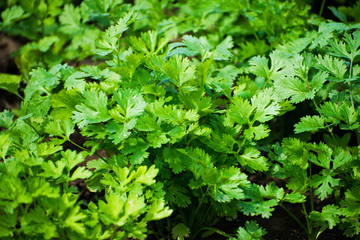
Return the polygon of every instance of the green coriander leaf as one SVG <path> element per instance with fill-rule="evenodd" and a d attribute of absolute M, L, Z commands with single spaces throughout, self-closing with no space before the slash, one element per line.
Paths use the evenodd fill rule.
<path fill-rule="evenodd" d="M 263 198 L 260 193 L 257 185 L 252 184 L 247 188 L 245 188 L 245 195 L 248 199 L 248 201 L 239 201 L 237 204 L 240 209 L 240 211 L 244 213 L 246 215 L 253 215 L 251 216 L 259 215 L 261 214 L 263 218 L 268 218 L 271 216 L 271 212 L 274 211 L 274 206 L 278 206 L 278 202 L 274 199 L 272 199 L 265 201 Z"/>
<path fill-rule="evenodd" d="M 64 85 L 65 89 L 69 90 L 70 89 L 77 89 L 79 92 L 84 93 L 86 84 L 86 82 L 84 78 L 89 76 L 88 74 L 80 71 L 75 71 L 69 76 L 65 79 L 65 83 Z"/>
<path fill-rule="evenodd" d="M 261 196 L 267 199 L 274 199 L 278 202 L 280 202 L 284 197 L 284 189 L 282 188 L 277 187 L 275 183 L 273 182 L 269 183 L 271 184 L 266 185 L 266 187 L 262 186 L 259 187 L 259 189 Z"/>
<path fill-rule="evenodd" d="M 231 168 L 221 170 L 220 172 L 210 168 L 211 175 L 213 179 L 210 181 L 216 181 L 211 184 L 215 189 L 214 199 L 220 202 L 228 202 L 234 199 L 241 199 L 245 198 L 244 192 L 242 188 L 248 185 L 249 183 L 247 180 L 247 174 L 241 173 L 239 168 L 233 167 L 229 167 Z"/>
<path fill-rule="evenodd" d="M 270 130 L 267 125 L 263 124 L 261 124 L 257 126 L 252 126 L 248 128 L 244 131 L 244 134 L 247 139 L 252 139 L 259 140 L 265 138 L 270 134 Z"/>
<path fill-rule="evenodd" d="M 294 77 L 286 77 L 288 78 L 283 78 L 276 82 L 275 88 L 277 93 L 278 93 L 281 98 L 285 99 L 290 97 L 290 102 L 293 103 L 298 103 L 305 100 L 306 99 L 313 99 L 315 95 L 313 91 L 307 87 L 306 83 L 298 78 Z"/>
<path fill-rule="evenodd" d="M 8 129 L 10 128 L 13 122 L 14 116 L 14 114 L 8 110 L 7 109 L 5 110 L 4 111 L 0 113 L 0 127 L 4 127 Z"/>
<path fill-rule="evenodd" d="M 345 23 L 347 23 L 347 18 L 345 14 L 339 9 L 341 8 L 336 9 L 335 7 L 330 7 L 332 6 L 328 7 L 335 16 L 341 21 Z"/>
<path fill-rule="evenodd" d="M 232 55 L 230 51 L 228 50 L 231 49 L 233 46 L 233 41 L 231 36 L 227 36 L 216 48 L 213 52 L 213 59 L 216 60 L 228 60 Z"/>
<path fill-rule="evenodd" d="M 101 200 L 98 202 L 100 219 L 104 224 L 115 224 L 119 226 L 121 226 L 125 224 L 126 219 L 121 219 L 120 216 L 124 211 L 126 198 L 122 197 L 120 193 L 118 192 L 113 192 L 105 195 L 106 202 Z"/>
<path fill-rule="evenodd" d="M 310 214 L 310 219 L 316 222 L 321 226 L 326 229 L 326 228 L 333 229 L 333 227 L 337 225 L 340 221 L 341 212 L 338 206 L 331 204 L 332 205 L 327 205 L 323 208 L 321 212 L 316 211 L 312 211 Z"/>
<path fill-rule="evenodd" d="M 63 90 L 57 93 L 52 95 L 50 100 L 52 108 L 51 116 L 55 119 L 70 119 L 73 115 L 73 111 L 77 111 L 75 107 L 78 103 L 83 101 L 84 99 L 77 90 L 73 89 L 67 91 Z"/>
<path fill-rule="evenodd" d="M 73 117 L 74 121 L 78 124 L 79 128 L 82 128 L 89 124 L 103 122 L 110 120 L 110 115 L 108 114 L 107 103 L 107 97 L 104 92 L 100 91 L 91 90 L 89 91 L 85 91 L 84 94 L 85 99 L 84 102 L 76 106 L 76 111 L 72 112 L 74 113 Z"/>
<path fill-rule="evenodd" d="M 309 184 L 313 187 L 317 188 L 314 193 L 320 196 L 318 197 L 322 200 L 324 200 L 327 196 L 333 192 L 333 188 L 339 185 L 341 179 L 337 179 L 333 178 L 334 173 L 330 172 L 332 171 L 330 170 L 325 169 L 321 171 L 320 175 L 315 175 Z"/>
<path fill-rule="evenodd" d="M 167 207 L 165 207 L 165 204 L 163 200 L 157 199 L 151 204 L 150 208 L 147 209 L 146 214 L 144 218 L 144 220 L 150 221 L 154 220 L 158 220 L 160 219 L 169 217 L 173 211 Z"/>
<path fill-rule="evenodd" d="M 75 131 L 74 126 L 75 128 L 75 124 L 71 122 L 73 121 L 67 120 L 62 120 L 57 119 L 50 121 L 45 127 L 45 132 L 49 134 L 51 135 L 49 136 L 57 136 L 63 138 L 64 141 L 70 139 L 70 135 Z"/>
<path fill-rule="evenodd" d="M 349 217 L 350 216 L 354 213 L 359 214 L 360 206 L 360 188 L 359 186 L 355 186 L 350 189 L 348 189 L 345 193 L 345 200 L 342 200 L 341 202 L 342 208 L 343 206 L 345 210 L 346 208 L 345 215 Z"/>
<path fill-rule="evenodd" d="M 11 139 L 9 139 L 9 134 L 1 134 L 0 137 L 0 147 L 1 145 L 0 152 L 0 156 L 4 161 L 7 154 L 7 152 L 11 144 Z"/>
<path fill-rule="evenodd" d="M 58 73 L 59 67 L 60 68 L 64 67 L 60 65 L 56 65 L 48 71 L 47 71 L 43 68 L 38 68 L 31 71 L 30 74 L 31 78 L 24 91 L 25 95 L 24 103 L 29 102 L 30 98 L 35 94 L 33 93 L 40 92 L 45 94 L 48 96 L 50 95 L 50 91 L 59 84 L 59 77 L 57 71 Z"/>
<path fill-rule="evenodd" d="M 329 47 L 330 53 L 328 54 L 330 54 L 337 57 L 345 58 L 353 62 L 356 56 L 360 55 L 360 48 L 359 50 L 360 44 L 359 38 L 360 36 L 360 30 L 356 31 L 352 34 L 345 33 L 344 36 L 344 41 L 339 41 L 339 42 L 335 40 L 329 42 L 330 48 Z"/>
<path fill-rule="evenodd" d="M 252 58 L 249 63 L 251 67 L 250 66 L 250 71 L 258 77 L 264 77 L 267 81 L 272 80 L 276 80 L 281 78 L 288 74 L 290 70 L 289 67 L 288 63 L 290 55 L 284 52 L 278 51 L 280 50 L 276 50 L 269 54 L 269 56 L 271 61 L 271 65 L 270 69 L 268 65 L 268 61 L 269 60 L 264 57 L 257 56 Z"/>
<path fill-rule="evenodd" d="M 172 57 L 162 65 L 162 68 L 164 72 L 171 80 L 176 86 L 180 88 L 183 87 L 188 82 L 195 79 L 195 70 L 196 70 L 195 66 L 191 65 L 189 60 L 188 58 L 184 58 L 180 55 L 176 55 Z"/>
<path fill-rule="evenodd" d="M 254 120 L 258 121 L 263 123 L 264 122 L 271 120 L 274 116 L 278 114 L 280 110 L 280 106 L 274 99 L 274 94 L 273 89 L 269 88 L 267 88 L 255 95 L 251 98 L 251 103 L 254 114 Z"/>
<path fill-rule="evenodd" d="M 170 165 L 169 166 L 175 174 L 179 173 L 185 170 L 187 166 L 191 163 L 192 159 L 188 156 L 188 154 L 185 149 L 175 149 L 165 148 L 163 152 L 164 161 L 168 163 Z"/>
<path fill-rule="evenodd" d="M 232 101 L 229 110 L 229 114 L 233 120 L 240 124 L 245 124 L 250 123 L 250 117 L 252 113 L 253 109 L 250 102 L 248 100 L 241 97 L 235 97 L 231 99 Z"/>
<path fill-rule="evenodd" d="M 191 199 L 188 195 L 188 190 L 184 187 L 180 186 L 176 184 L 172 184 L 172 185 L 167 188 L 169 189 L 166 189 L 166 200 L 171 203 L 175 204 L 180 207 L 186 207 L 191 203 Z"/>
<path fill-rule="evenodd" d="M 66 167 L 71 170 L 72 169 L 77 165 L 80 163 L 84 162 L 85 160 L 84 152 L 78 153 L 76 153 L 76 151 L 67 150 L 62 152 L 61 151 L 62 159 L 60 159 L 66 163 Z"/>
<path fill-rule="evenodd" d="M 84 168 L 86 167 L 80 167 L 76 168 L 76 169 L 71 176 L 69 180 L 72 181 L 79 179 L 86 179 L 90 178 L 93 174 L 92 172 L 86 169 Z"/>
<path fill-rule="evenodd" d="M 1 73 L 0 76 L 0 89 L 3 89 L 12 93 L 20 97 L 21 97 L 18 92 L 19 84 L 20 86 L 21 77 L 20 75 L 16 75 L 10 74 Z"/>
<path fill-rule="evenodd" d="M 300 193 L 296 192 L 291 192 L 293 193 L 286 194 L 284 198 L 283 197 L 282 201 L 289 202 L 294 204 L 295 203 L 302 203 L 306 202 L 306 196 Z"/>
<path fill-rule="evenodd" d="M 353 158 L 349 153 L 344 151 L 343 149 L 339 148 L 340 149 L 335 149 L 335 156 L 333 161 L 333 165 L 332 169 L 334 170 L 350 162 Z"/>
<path fill-rule="evenodd" d="M 323 57 L 320 55 L 319 55 L 315 57 L 318 62 L 318 64 L 317 66 L 319 69 L 329 73 L 334 77 L 335 77 L 335 81 L 342 81 L 344 80 L 344 76 L 347 71 L 347 67 L 344 62 L 345 61 L 340 60 L 337 58 L 332 57 L 328 55 L 326 55 Z"/>
<path fill-rule="evenodd" d="M 181 38 L 183 39 L 182 43 L 180 43 L 176 42 L 169 45 L 169 50 L 167 54 L 168 57 L 179 55 L 183 55 L 191 57 L 200 54 L 202 60 L 203 60 L 208 56 L 211 49 L 212 48 L 205 37 L 202 37 L 198 38 L 194 36 L 189 35 L 185 35 Z"/>
<path fill-rule="evenodd" d="M 185 225 L 183 223 L 179 223 L 174 227 L 172 229 L 172 235 L 173 239 L 182 240 L 183 240 L 189 236 L 190 234 L 190 228 L 189 228 Z"/>
<path fill-rule="evenodd" d="M 358 120 L 358 113 L 353 106 L 348 106 L 345 104 L 343 104 L 340 109 L 341 114 L 346 124 L 341 124 L 340 127 L 342 129 L 351 130 L 356 129 L 360 127 L 360 124 Z"/>
<path fill-rule="evenodd" d="M 330 118 L 333 121 L 339 120 L 343 120 L 343 117 L 341 113 L 339 105 L 333 102 L 327 101 L 328 102 L 324 102 L 323 105 L 320 106 L 318 110 L 319 112 L 320 113 L 325 116 Z"/>
<path fill-rule="evenodd" d="M 129 12 L 114 25 L 110 26 L 105 32 L 101 34 L 100 38 L 96 43 L 96 48 L 94 51 L 97 55 L 104 56 L 105 56 L 112 52 L 116 52 L 118 47 L 118 42 L 123 32 L 124 32 L 128 29 L 128 25 L 133 21 L 136 19 L 136 15 L 135 15 L 131 12 Z"/>
<path fill-rule="evenodd" d="M 230 240 L 262 240 L 264 235 L 268 234 L 267 233 L 267 231 L 259 226 L 256 221 L 246 221 L 245 226 L 246 227 L 239 227 L 236 234 L 236 238 L 234 237 L 228 239 Z"/>
<path fill-rule="evenodd" d="M 46 36 L 39 40 L 38 44 L 38 48 L 41 52 L 45 53 L 46 52 L 50 49 L 52 45 L 60 40 L 57 36 Z"/>
<path fill-rule="evenodd" d="M 325 120 L 320 116 L 314 115 L 316 116 L 310 116 L 302 117 L 299 123 L 295 124 L 295 132 L 296 134 L 304 132 L 317 130 L 326 128 L 325 127 Z"/>
<path fill-rule="evenodd" d="M 72 35 L 81 33 L 82 32 L 81 19 L 80 8 L 76 7 L 75 7 L 71 4 L 66 4 L 63 10 L 63 11 L 59 17 L 59 20 L 61 24 L 60 31 L 66 34 Z"/>
<path fill-rule="evenodd" d="M 146 108 L 147 104 L 140 93 L 138 93 L 131 89 L 119 89 L 118 91 L 114 92 L 113 96 L 116 101 L 119 104 L 113 109 L 109 111 L 110 115 L 115 118 L 114 119 L 122 122 L 132 118 L 140 116 Z"/>
<path fill-rule="evenodd" d="M 49 144 L 45 142 L 37 145 L 37 152 L 39 157 L 52 155 L 62 150 L 62 146 L 58 146 L 50 143 L 51 144 Z M 42 162 L 41 160 L 40 165 Z"/>
<path fill-rule="evenodd" d="M 51 178 L 56 179 L 62 176 L 64 168 L 66 167 L 66 165 L 65 161 L 56 161 L 55 163 L 50 160 L 45 162 L 41 165 L 41 167 L 43 170 L 43 172 L 37 175 L 47 178 Z"/>
<path fill-rule="evenodd" d="M 15 5 L 13 6 L 8 8 L 0 14 L 3 20 L 1 25 L 0 25 L 2 28 L 11 25 L 17 21 L 27 17 L 29 15 L 27 14 L 23 14 L 25 13 L 22 7 L 20 6 Z"/>
<path fill-rule="evenodd" d="M 113 142 L 114 144 L 118 144 L 126 139 L 130 136 L 132 132 L 131 131 L 135 126 L 137 121 L 135 120 L 137 119 L 131 119 L 131 120 L 127 122 L 124 124 L 119 124 L 113 121 L 111 121 L 106 125 L 106 129 L 109 134 L 110 132 L 110 136 L 109 138 L 114 141 Z"/>
<path fill-rule="evenodd" d="M 5 237 L 10 237 L 8 238 L 14 237 L 13 234 L 13 229 L 15 229 L 17 223 L 17 219 L 18 215 L 17 213 L 11 213 L 13 214 L 7 213 L 3 215 L 0 215 L 0 237 L 4 238 Z"/>
<path fill-rule="evenodd" d="M 261 156 L 260 151 L 254 148 L 245 148 L 244 153 L 238 157 L 240 164 L 250 167 L 252 170 L 259 171 L 264 171 L 268 170 L 268 164 L 265 157 Z"/>
<path fill-rule="evenodd" d="M 80 234 L 85 235 L 86 231 L 86 229 L 83 222 L 81 221 L 86 218 L 87 218 L 87 215 L 81 212 L 81 210 L 79 206 L 74 206 L 69 209 L 69 213 L 68 213 L 64 222 L 65 227 L 69 227 L 70 228 L 76 232 Z"/>

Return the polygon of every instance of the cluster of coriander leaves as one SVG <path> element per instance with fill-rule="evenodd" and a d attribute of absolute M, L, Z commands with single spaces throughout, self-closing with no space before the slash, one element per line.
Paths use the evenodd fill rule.
<path fill-rule="evenodd" d="M 26 81 L 29 77 L 28 74 L 32 68 L 39 66 L 47 68 L 65 61 L 73 61 L 76 63 L 91 56 L 95 46 L 95 41 L 102 30 L 115 22 L 129 9 L 130 5 L 121 3 L 123 1 L 108 1 L 104 2 L 87 0 L 78 5 L 68 0 L 57 0 L 53 1 L 41 0 L 16 1 L 9 1 L 1 15 L 2 19 L 0 29 L 10 35 L 21 37 L 26 44 L 23 44 L 17 54 L 16 61 L 19 69 Z"/>
<path fill-rule="evenodd" d="M 129 38 L 131 48 L 119 53 L 120 37 L 136 17 L 130 13 L 106 30 L 98 40 L 96 54 L 109 57 L 105 64 L 96 66 L 83 66 L 78 69 L 60 64 L 46 70 L 40 67 L 31 71 L 29 81 L 24 91 L 25 95 L 21 110 L 22 117 L 13 122 L 8 122 L 12 117 L 10 112 L 3 112 L 4 126 L 8 128 L 11 135 L 16 134 L 16 127 L 22 123 L 34 137 L 28 144 L 41 144 L 53 150 L 50 154 L 58 152 L 65 141 L 69 141 L 82 150 L 81 154 L 90 155 L 101 149 L 107 155 L 88 162 L 86 168 L 75 165 L 84 161 L 84 156 L 72 164 L 63 158 L 48 160 L 36 157 L 32 172 L 36 176 L 55 179 L 58 185 L 79 179 L 86 179 L 87 188 L 94 193 L 105 192 L 105 201 L 98 199 L 98 205 L 92 202 L 86 203 L 88 216 L 95 218 L 91 221 L 80 211 L 74 221 L 80 229 L 73 229 L 65 224 L 70 230 L 64 233 L 66 237 L 87 233 L 86 227 L 99 221 L 106 226 L 114 226 L 112 234 L 119 238 L 132 236 L 143 239 L 146 221 L 167 217 L 171 211 L 164 207 L 164 201 L 181 213 L 181 218 L 173 221 L 186 226 L 197 224 L 203 226 L 204 222 L 198 223 L 200 211 L 207 207 L 209 214 L 203 214 L 203 221 L 208 221 L 210 214 L 236 216 L 238 200 L 252 198 L 244 194 L 246 188 L 250 192 L 259 191 L 254 207 L 262 200 L 260 191 L 247 180 L 247 175 L 236 166 L 240 163 L 251 171 L 264 171 L 269 167 L 257 148 L 248 143 L 268 136 L 266 124 L 253 125 L 266 122 L 277 114 L 280 108 L 273 98 L 273 91 L 264 90 L 248 102 L 248 113 L 238 112 L 236 105 L 242 100 L 235 97 L 229 111 L 217 110 L 216 107 L 230 101 L 218 99 L 221 95 L 207 96 L 216 86 L 206 89 L 208 75 L 212 61 L 227 59 L 231 55 L 228 49 L 232 47 L 232 38 L 227 38 L 215 46 L 204 48 L 198 38 L 187 36 L 191 41 L 199 43 L 197 49 L 195 44 L 189 44 L 193 48 L 186 47 L 186 42 L 173 47 L 171 51 L 161 52 L 167 40 L 153 31 L 144 32 L 140 37 Z M 14 141 L 4 150 L 4 169 L 11 160 L 17 162 L 17 158 L 6 157 L 17 147 L 28 145 Z M 172 51 L 180 51 L 192 55 L 198 55 L 204 52 L 203 62 L 196 64 Z M 75 123 L 86 142 L 81 146 L 71 140 L 70 136 L 75 130 Z M 107 239 L 110 231 L 105 228 L 97 229 L 96 235 Z M 52 232 L 47 231 L 46 238 L 58 237 L 55 226 Z M 74 194 L 75 189 L 64 186 L 59 190 Z M 9 234 L 13 234 L 16 222 L 7 226 Z M 111 214 L 97 220 L 95 212 Z M 153 179 L 159 171 L 157 184 Z M 125 205 L 116 205 L 122 199 Z M 33 231 L 35 223 L 29 220 Z M 25 210 L 24 219 L 30 214 Z M 42 154 L 31 152 L 35 157 Z M 91 232 L 90 239 L 96 234 Z M 6 188 L 3 192 L 12 192 Z M 25 231 L 20 227 L 19 232 Z"/>
<path fill-rule="evenodd" d="M 305 102 L 311 105 L 314 114 L 310 115 L 306 114 L 294 126 L 294 135 L 283 139 L 280 143 L 273 144 L 270 156 L 273 162 L 269 175 L 275 177 L 288 179 L 286 187 L 294 193 L 300 194 L 302 199 L 296 200 L 303 203 L 303 213 L 306 219 L 306 225 L 294 216 L 307 234 L 310 239 L 317 239 L 322 232 L 337 225 L 348 236 L 356 236 L 360 233 L 359 222 L 359 211 L 355 210 L 359 206 L 358 183 L 359 149 L 360 139 L 359 108 L 360 42 L 360 32 L 357 24 L 325 22 L 319 26 L 318 32 L 310 32 L 304 37 L 283 45 L 269 55 L 270 61 L 265 57 L 255 57 L 250 60 L 251 72 L 255 73 L 257 81 L 265 87 L 272 87 L 279 98 L 286 99 L 295 106 Z M 319 209 L 314 206 L 315 199 L 331 202 Z M 281 188 L 274 188 L 274 192 L 281 193 Z M 307 203 L 305 196 L 310 193 Z M 280 200 L 279 205 L 285 208 Z M 354 6 L 358 9 L 359 3 Z"/>
<path fill-rule="evenodd" d="M 351 66 L 345 67 L 350 58 L 330 53 L 326 44 L 337 44 L 345 52 L 349 43 L 327 41 L 347 29 L 350 33 L 355 28 L 344 24 L 318 23 L 318 30 L 307 33 L 301 27 L 301 17 L 307 10 L 297 13 L 298 26 L 290 19 L 279 25 L 279 21 L 267 24 L 280 10 L 289 14 L 297 11 L 296 3 L 269 1 L 266 6 L 262 1 L 243 2 L 225 1 L 220 5 L 218 1 L 199 1 L 201 11 L 195 8 L 194 3 L 177 4 L 179 13 L 167 19 L 161 10 L 167 3 L 147 1 L 147 5 L 133 5 L 138 14 L 127 14 L 104 32 L 97 34 L 96 43 L 89 52 L 107 61 L 98 65 L 83 65 L 76 68 L 53 62 L 30 65 L 39 66 L 30 72 L 19 117 L 15 121 L 12 113 L 6 111 L 1 114 L 2 135 L 2 179 L 12 179 L 4 186 L 1 204 L 7 206 L 1 216 L 4 220 L 1 229 L 5 236 L 29 238 L 40 236 L 47 238 L 145 238 L 148 221 L 168 217 L 171 212 L 164 204 L 168 204 L 175 213 L 169 224 L 152 225 L 153 234 L 161 238 L 172 232 L 173 239 L 194 238 L 216 232 L 227 235 L 209 227 L 214 224 L 217 216 L 236 217 L 238 213 L 270 217 L 274 207 L 285 202 L 302 203 L 306 200 L 305 193 L 310 191 L 324 199 L 338 186 L 339 192 L 349 190 L 341 208 L 329 204 L 321 212 L 313 211 L 307 215 L 308 227 L 304 230 L 310 235 L 318 225 L 331 228 L 341 220 L 349 235 L 356 234 L 357 212 L 348 210 L 356 203 L 356 189 L 342 186 L 347 183 L 352 186 L 356 172 L 340 183 L 339 176 L 349 172 L 345 165 L 355 172 L 357 152 L 330 130 L 335 127 L 356 132 L 356 90 L 357 71 L 356 52 L 343 55 L 352 56 Z M 264 140 L 272 136 L 267 123 L 290 110 L 298 103 L 309 100 L 320 101 L 319 116 L 304 117 L 296 126 L 296 132 L 324 130 L 332 133 L 325 144 L 302 141 L 297 138 L 289 138 L 276 145 L 270 161 L 266 158 Z M 278 177 L 291 177 L 287 188 L 294 192 L 287 193 L 273 183 L 263 186 L 250 182 L 247 175 L 262 172 Z M 352 113 L 346 113 L 349 106 L 335 108 L 342 114 L 326 116 L 320 111 L 330 95 L 339 102 L 349 101 L 354 104 Z M 260 237 L 266 233 L 253 222 L 249 222 L 238 230 L 238 239 Z M 80 198 L 76 186 L 78 178 L 84 180 L 93 197 L 90 201 Z M 250 60 L 250 68 L 242 62 L 251 56 L 269 51 L 275 47 L 279 48 L 269 55 L 271 66 L 266 57 L 255 57 Z M 174 36 L 188 32 L 193 21 L 197 22 L 192 30 L 202 37 L 187 34 L 181 36 L 182 40 L 170 44 Z M 74 133 L 86 138 L 81 146 L 71 138 Z M 79 165 L 88 156 L 98 155 L 98 159 L 87 162 L 86 167 Z M 77 147 L 77 152 L 63 149 L 65 141 Z M 320 173 L 311 173 L 311 163 L 325 169 Z M 238 40 L 255 39 L 234 47 L 234 39 Z M 356 50 L 356 33 L 346 35 L 354 41 L 352 48 Z M 108 14 L 96 16 L 109 24 Z M 289 44 L 279 45 L 281 37 L 290 40 Z M 81 8 L 64 5 L 83 14 Z M 144 31 L 152 25 L 158 25 L 156 30 Z M 132 36 L 136 29 L 144 30 L 141 34 Z M 214 29 L 214 18 L 222 23 Z M 50 44 L 50 54 L 54 54 L 55 45 Z M 69 14 L 65 19 L 72 19 L 78 14 Z M 146 14 L 147 10 L 158 17 L 153 18 Z M 124 30 L 129 36 L 120 39 Z M 298 157 L 296 150 L 305 152 Z M 41 186 L 45 187 L 40 191 L 33 191 Z M 316 50 L 323 54 L 312 55 Z M 238 17 L 244 18 L 239 25 Z M 324 179 L 329 183 L 322 186 Z M 338 91 L 339 84 L 344 91 Z M 46 228 L 40 227 L 45 222 Z"/>

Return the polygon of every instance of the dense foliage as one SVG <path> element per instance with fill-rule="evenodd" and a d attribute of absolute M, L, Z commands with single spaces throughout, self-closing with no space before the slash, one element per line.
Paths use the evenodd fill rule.
<path fill-rule="evenodd" d="M 310 239 L 317 239 L 321 233 L 336 226 L 347 236 L 358 236 L 360 232 L 360 24 L 360 0 L 351 6 L 329 7 L 334 16 L 333 20 L 325 20 L 302 1 L 278 0 L 167 1 L 141 0 L 130 3 L 120 0 L 48 0 L 8 1 L 2 7 L 0 29 L 9 35 L 28 39 L 15 55 L 20 75 L 0 73 L 0 87 L 21 98 L 21 108 L 0 112 L 0 237 L 6 239 L 144 239 L 149 235 L 158 239 L 197 239 L 216 233 L 233 240 L 260 239 L 266 234 L 266 226 L 260 226 L 254 221 L 249 221 L 234 234 L 214 227 L 219 218 L 236 219 L 239 214 L 269 218 L 276 207 L 282 207 L 297 220 Z M 302 204 L 305 223 L 286 208 L 287 204 Z M 266 186 L 254 181 L 254 176 L 270 179 Z M 323 201 L 322 209 L 314 209 L 314 200 Z M 279 179 L 284 179 L 286 186 L 278 186 Z"/>

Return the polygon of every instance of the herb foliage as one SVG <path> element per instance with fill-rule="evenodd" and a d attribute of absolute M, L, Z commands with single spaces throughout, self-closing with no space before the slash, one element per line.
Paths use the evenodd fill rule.
<path fill-rule="evenodd" d="M 0 74 L 0 87 L 22 98 L 21 109 L 0 112 L 0 237 L 7 239 L 19 238 L 24 239 L 144 239 L 149 235 L 162 239 L 196 239 L 218 233 L 230 239 L 262 239 L 267 231 L 254 221 L 248 221 L 234 233 L 228 233 L 214 227 L 221 217 L 236 219 L 240 214 L 270 218 L 276 207 L 282 207 L 299 223 L 310 239 L 317 239 L 324 231 L 338 227 L 348 236 L 359 236 L 359 157 L 360 129 L 359 118 L 360 32 L 356 13 L 360 5 L 359 1 L 351 7 L 330 9 L 341 22 L 325 20 L 315 14 L 308 18 L 310 7 L 300 1 L 201 1 L 137 1 L 129 5 L 120 0 L 85 0 L 78 4 L 65 0 L 50 1 L 33 0 L 29 1 L 9 1 L 1 15 L 0 29 L 8 34 L 28 38 L 29 42 L 21 47 L 15 58 L 21 75 Z M 285 207 L 289 204 L 301 204 L 306 222 L 302 222 Z M 279 187 L 275 180 L 263 185 L 251 180 L 253 175 L 273 179 L 284 179 L 286 187 Z M 292 125 L 283 120 L 296 111 L 301 114 Z M 314 209 L 315 200 L 324 202 L 322 209 Z M 312 111 L 304 113 L 302 106 L 306 106 Z M 289 135 L 284 129 L 293 129 Z M 283 129 L 277 134 L 275 128 Z"/>

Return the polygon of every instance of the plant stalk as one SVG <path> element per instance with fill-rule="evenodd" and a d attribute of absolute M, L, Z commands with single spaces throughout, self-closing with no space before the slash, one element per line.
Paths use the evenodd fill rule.
<path fill-rule="evenodd" d="M 91 151 L 87 149 L 74 142 L 68 138 L 66 140 L 68 141 L 77 147 L 87 152 L 89 152 Z M 95 152 L 94 154 L 101 159 L 105 161 L 107 161 L 97 153 Z"/>
<path fill-rule="evenodd" d="M 349 91 L 351 104 L 354 109 L 355 107 L 355 105 L 354 104 L 352 90 L 351 83 L 350 81 L 348 83 L 349 87 Z M 352 68 L 353 62 L 351 59 L 350 63 L 349 72 L 349 80 L 351 79 L 352 75 L 351 72 L 352 74 Z"/>
<path fill-rule="evenodd" d="M 321 18 L 321 16 L 323 12 L 326 0 L 322 0 L 321 9 L 320 7 L 319 15 Z"/>
<path fill-rule="evenodd" d="M 308 230 L 305 226 L 299 219 L 298 217 L 297 217 L 289 210 L 284 206 L 281 204 L 278 205 L 285 210 L 300 226 L 306 233 L 308 235 L 309 235 L 309 231 Z"/>

